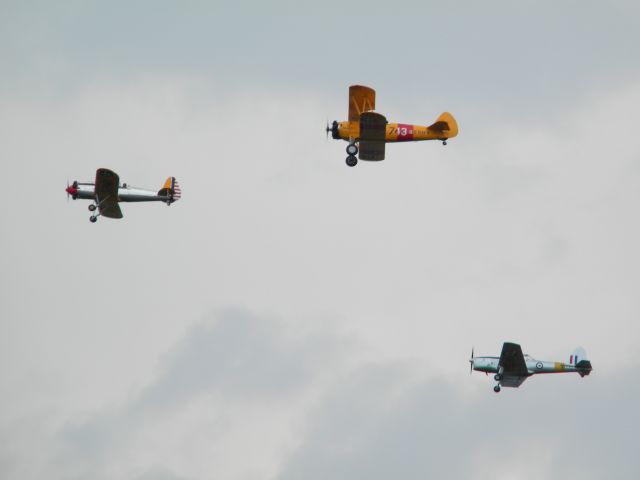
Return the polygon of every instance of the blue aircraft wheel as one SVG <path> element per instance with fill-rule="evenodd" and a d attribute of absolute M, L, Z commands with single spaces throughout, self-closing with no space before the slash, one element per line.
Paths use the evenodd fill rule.
<path fill-rule="evenodd" d="M 90 221 L 91 223 L 95 223 L 97 221 L 97 217 L 92 215 L 91 217 L 90 215 Z"/>
<path fill-rule="evenodd" d="M 346 163 L 349 167 L 353 167 L 356 166 L 358 161 L 356 157 L 352 155 L 351 155 L 346 158 Z"/>

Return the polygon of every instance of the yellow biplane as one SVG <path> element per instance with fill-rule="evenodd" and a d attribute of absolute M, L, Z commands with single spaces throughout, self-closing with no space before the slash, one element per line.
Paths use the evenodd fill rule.
<path fill-rule="evenodd" d="M 375 91 L 369 87 L 357 85 L 349 87 L 349 114 L 348 121 L 341 122 L 335 121 L 326 127 L 327 135 L 330 131 L 333 139 L 348 140 L 346 164 L 351 167 L 356 166 L 358 159 L 357 154 L 361 160 L 376 161 L 385 160 L 385 146 L 387 142 L 399 142 L 429 140 L 440 140 L 446 146 L 447 139 L 455 137 L 458 133 L 458 126 L 453 116 L 447 112 L 441 114 L 434 123 L 428 126 L 394 123 L 388 123 L 384 116 L 374 112 L 375 106 Z"/>

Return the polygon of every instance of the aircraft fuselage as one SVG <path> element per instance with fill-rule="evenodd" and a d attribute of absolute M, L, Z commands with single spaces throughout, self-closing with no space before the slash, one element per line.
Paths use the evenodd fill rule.
<path fill-rule="evenodd" d="M 167 196 L 159 196 L 156 191 L 134 187 L 132 187 L 126 184 L 121 184 L 118 189 L 118 202 L 141 202 L 158 201 L 167 202 L 168 198 Z M 96 200 L 95 188 L 95 184 L 91 183 L 74 183 L 74 187 L 69 187 L 71 191 L 67 190 L 73 199 L 83 199 Z"/>
<path fill-rule="evenodd" d="M 397 123 L 389 123 L 386 125 L 385 138 L 385 142 L 399 142 L 429 140 L 440 140 L 447 137 L 438 132 L 430 130 L 428 126 Z M 337 123 L 336 127 L 332 128 L 332 137 L 335 139 L 342 139 L 347 141 L 360 138 L 360 122 L 353 122 L 346 121 Z"/>
<path fill-rule="evenodd" d="M 579 372 L 579 369 L 575 365 L 567 364 L 562 362 L 540 361 L 525 355 L 525 362 L 529 375 L 545 373 L 554 373 Z M 499 365 L 499 357 L 474 357 L 472 360 L 473 370 L 489 373 L 498 373 Z"/>

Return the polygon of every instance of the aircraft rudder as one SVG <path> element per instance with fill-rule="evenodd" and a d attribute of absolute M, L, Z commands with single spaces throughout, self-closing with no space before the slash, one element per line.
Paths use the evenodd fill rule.
<path fill-rule="evenodd" d="M 447 112 L 443 112 L 438 118 L 437 121 L 442 121 L 446 122 L 449 126 L 449 130 L 448 137 L 452 138 L 458 135 L 458 131 L 459 131 L 457 122 L 451 113 Z"/>
<path fill-rule="evenodd" d="M 569 359 L 569 364 L 574 365 L 575 365 L 581 360 L 587 360 L 587 355 L 585 349 L 581 347 L 576 347 L 571 353 Z"/>
<path fill-rule="evenodd" d="M 588 375 L 592 372 L 592 367 L 591 362 L 587 359 L 587 355 L 585 349 L 581 347 L 577 347 L 570 355 L 569 364 L 575 367 L 577 372 L 583 377 Z"/>
<path fill-rule="evenodd" d="M 168 197 L 167 203 L 169 204 L 175 202 L 181 198 L 181 189 L 177 180 L 175 177 L 168 177 L 165 181 L 162 187 L 158 192 L 158 196 L 164 196 Z"/>
<path fill-rule="evenodd" d="M 456 137 L 458 134 L 458 125 L 453 115 L 448 112 L 443 112 L 436 120 L 436 121 L 427 128 L 441 139 L 444 139 Z"/>

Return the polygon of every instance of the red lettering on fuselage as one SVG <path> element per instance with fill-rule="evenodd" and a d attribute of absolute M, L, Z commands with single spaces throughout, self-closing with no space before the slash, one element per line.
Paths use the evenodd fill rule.
<path fill-rule="evenodd" d="M 413 125 L 403 124 L 398 124 L 397 141 L 408 141 L 413 140 L 414 133 L 413 130 Z"/>

